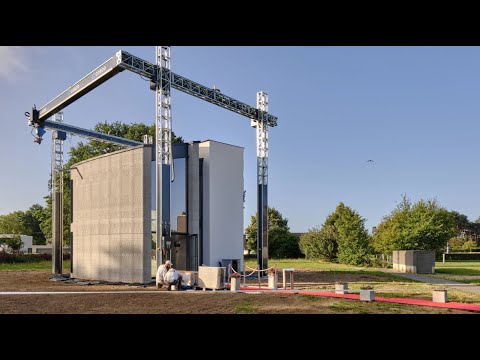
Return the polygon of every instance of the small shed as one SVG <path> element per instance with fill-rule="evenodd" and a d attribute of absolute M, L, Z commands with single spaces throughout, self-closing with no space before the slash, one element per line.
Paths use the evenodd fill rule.
<path fill-rule="evenodd" d="M 395 271 L 407 273 L 432 274 L 435 272 L 435 250 L 404 250 L 402 251 L 393 251 L 392 261 L 393 263 L 393 270 Z"/>

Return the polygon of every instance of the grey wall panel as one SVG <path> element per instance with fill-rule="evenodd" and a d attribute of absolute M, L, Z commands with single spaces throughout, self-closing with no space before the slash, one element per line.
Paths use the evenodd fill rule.
<path fill-rule="evenodd" d="M 151 179 L 150 174 L 151 148 L 140 146 L 94 158 L 75 165 L 76 169 L 72 170 L 73 190 L 73 216 L 72 229 L 76 250 L 73 256 L 73 276 L 77 278 L 132 283 L 144 283 L 150 281 L 150 251 Z"/>

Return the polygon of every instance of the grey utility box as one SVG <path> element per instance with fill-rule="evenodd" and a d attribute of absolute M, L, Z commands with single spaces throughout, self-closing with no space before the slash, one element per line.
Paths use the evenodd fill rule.
<path fill-rule="evenodd" d="M 435 270 L 435 251 L 431 250 L 405 250 L 403 251 L 393 251 L 392 262 L 393 260 L 393 271 L 408 273 L 433 274 Z"/>

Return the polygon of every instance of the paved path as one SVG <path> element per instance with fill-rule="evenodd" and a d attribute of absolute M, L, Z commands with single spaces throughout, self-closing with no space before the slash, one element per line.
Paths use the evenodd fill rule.
<path fill-rule="evenodd" d="M 399 273 L 394 271 L 390 269 L 384 269 L 383 271 L 391 274 L 412 280 L 427 283 L 440 285 L 447 286 L 454 289 L 470 292 L 477 294 L 480 294 L 480 286 L 472 284 L 468 284 L 439 278 L 429 276 L 414 274 Z"/>

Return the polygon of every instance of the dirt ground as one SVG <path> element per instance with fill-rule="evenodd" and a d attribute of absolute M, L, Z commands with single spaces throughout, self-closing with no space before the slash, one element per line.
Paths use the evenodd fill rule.
<path fill-rule="evenodd" d="M 2 271 L 0 275 L 0 292 L 73 292 L 69 294 L 52 294 L 0 295 L 0 313 L 5 314 L 206 314 L 240 314 L 245 313 L 268 314 L 321 314 L 344 313 L 387 313 L 396 314 L 441 313 L 470 313 L 465 311 L 374 302 L 368 303 L 344 299 L 326 298 L 295 294 L 251 293 L 233 293 L 229 291 L 190 291 L 172 292 L 156 289 L 154 285 L 142 286 L 98 284 L 82 285 L 50 281 L 48 271 Z M 306 271 L 296 274 L 295 285 L 297 289 L 320 287 L 324 285 L 331 285 L 336 281 L 360 281 L 378 281 L 378 277 L 365 275 L 336 274 L 334 278 L 326 272 L 318 271 Z M 84 294 L 84 292 L 112 291 L 112 293 L 96 294 Z"/>

